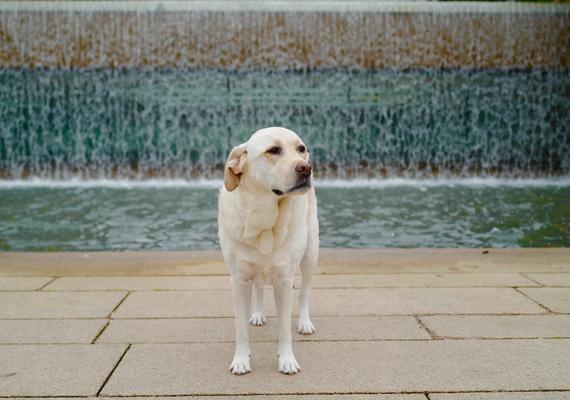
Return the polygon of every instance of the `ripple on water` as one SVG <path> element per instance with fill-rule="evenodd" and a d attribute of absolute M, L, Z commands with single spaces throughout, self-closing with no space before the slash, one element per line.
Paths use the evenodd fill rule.
<path fill-rule="evenodd" d="M 321 246 L 326 247 L 549 247 L 570 246 L 570 185 L 550 182 L 540 186 L 537 181 L 525 186 L 520 183 L 490 181 L 476 184 L 433 182 L 371 185 L 367 188 L 359 183 L 317 185 L 321 230 Z M 217 249 L 217 187 L 211 183 L 200 185 L 182 184 L 153 186 L 136 182 L 127 187 L 115 184 L 99 186 L 91 184 L 77 187 L 39 184 L 4 186 L 0 189 L 0 250 L 64 250 Z"/>

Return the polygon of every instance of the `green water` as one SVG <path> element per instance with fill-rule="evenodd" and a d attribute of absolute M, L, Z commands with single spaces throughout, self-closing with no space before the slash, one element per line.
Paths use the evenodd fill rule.
<path fill-rule="evenodd" d="M 367 187 L 333 187 L 317 187 L 322 247 L 549 247 L 570 246 L 570 185 L 487 185 L 454 183 L 441 185 L 415 184 L 382 185 Z M 138 250 L 145 249 L 217 249 L 217 190 L 213 188 L 159 185 L 155 187 L 84 187 L 52 188 L 46 187 L 0 188 L 0 249 L 6 251 Z"/>
<path fill-rule="evenodd" d="M 216 189 L 173 182 L 169 179 L 219 179 L 228 152 L 262 126 L 286 126 L 298 132 L 307 145 L 319 178 L 461 177 L 435 184 L 407 181 L 394 185 L 381 181 L 360 185 L 348 180 L 318 188 L 322 247 L 535 247 L 570 246 L 570 74 L 566 71 L 448 70 L 382 71 L 241 71 L 132 69 L 102 70 L 32 70 L 0 69 L 0 250 L 34 250 L 43 251 L 170 249 L 217 249 Z M 134 180 L 139 183 L 150 177 L 160 177 L 155 185 L 90 184 L 76 178 Z M 481 184 L 472 180 L 493 176 L 502 178 L 545 178 L 521 184 L 512 181 Z M 41 185 L 17 180 L 39 176 Z M 551 184 L 556 177 L 566 180 L 564 184 Z M 62 185 L 50 185 L 52 178 L 61 180 Z"/>

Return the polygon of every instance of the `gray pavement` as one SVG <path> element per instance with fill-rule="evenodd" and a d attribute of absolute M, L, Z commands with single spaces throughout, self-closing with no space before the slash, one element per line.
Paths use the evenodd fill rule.
<path fill-rule="evenodd" d="M 267 325 L 251 328 L 253 373 L 238 378 L 227 371 L 233 350 L 233 310 L 228 276 L 217 252 L 111 253 L 0 253 L 0 397 L 75 397 L 210 398 L 214 396 L 229 399 L 239 396 L 280 399 L 486 400 L 505 399 L 539 400 L 570 399 L 570 249 L 490 250 L 489 254 L 479 250 L 335 250 L 323 250 L 312 294 L 312 310 L 317 331 L 313 336 L 294 335 L 294 349 L 303 370 L 297 376 L 286 376 L 277 372 L 276 350 L 277 328 L 271 290 L 267 287 Z"/>

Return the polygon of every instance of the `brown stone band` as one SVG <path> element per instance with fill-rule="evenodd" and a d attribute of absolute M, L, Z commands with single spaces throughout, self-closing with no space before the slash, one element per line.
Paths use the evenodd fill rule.
<path fill-rule="evenodd" d="M 541 4 L 486 3 L 480 4 L 404 2 L 388 3 L 367 1 L 345 2 L 328 1 L 284 2 L 193 1 L 57 2 L 36 1 L 32 2 L 0 2 L 0 68 L 139 68 L 143 67 L 229 69 L 330 69 L 501 68 L 518 69 L 533 68 L 566 69 L 570 67 L 570 4 L 545 5 Z"/>

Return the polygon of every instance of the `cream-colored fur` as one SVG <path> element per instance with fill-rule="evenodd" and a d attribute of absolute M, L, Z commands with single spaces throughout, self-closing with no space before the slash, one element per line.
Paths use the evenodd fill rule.
<path fill-rule="evenodd" d="M 249 320 L 252 325 L 263 325 L 265 321 L 263 306 L 263 286 L 267 283 L 273 284 L 279 327 L 278 370 L 287 374 L 297 373 L 300 369 L 293 352 L 291 337 L 292 292 L 294 275 L 297 268 L 301 268 L 303 280 L 299 300 L 299 312 L 298 333 L 312 334 L 315 330 L 309 315 L 309 290 L 313 272 L 317 262 L 319 241 L 318 236 L 317 205 L 315 193 L 311 183 L 309 156 L 301 139 L 293 132 L 284 128 L 273 127 L 259 130 L 245 143 L 234 148 L 228 158 L 225 169 L 224 184 L 219 197 L 219 238 L 224 259 L 230 270 L 235 312 L 236 344 L 235 354 L 230 366 L 232 373 L 240 375 L 251 371 L 248 329 L 248 317 L 251 310 L 252 288 L 255 287 L 255 308 Z"/>

